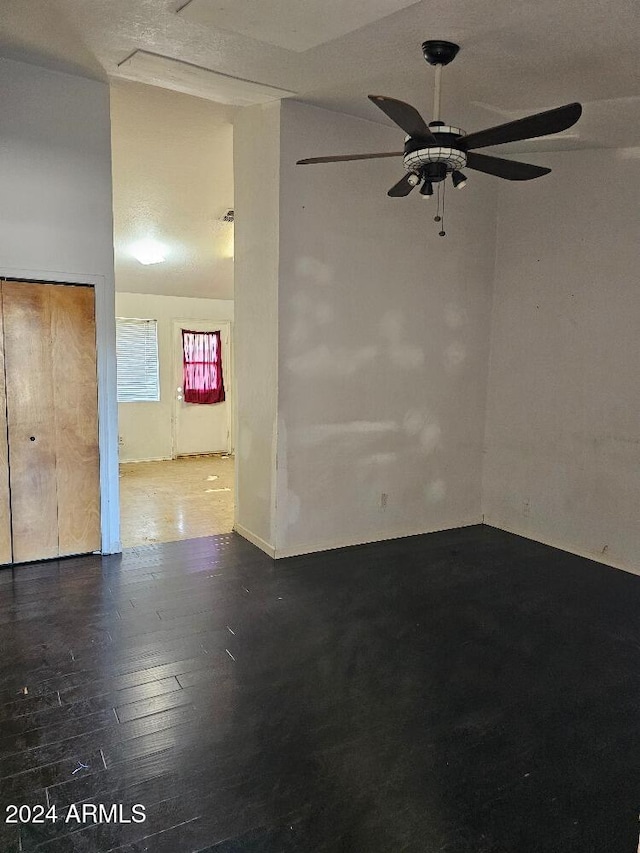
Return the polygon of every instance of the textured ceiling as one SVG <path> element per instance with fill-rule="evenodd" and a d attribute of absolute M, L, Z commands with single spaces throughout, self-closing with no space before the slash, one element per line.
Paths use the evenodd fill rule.
<path fill-rule="evenodd" d="M 408 6 L 416 4 L 419 0 L 334 0 L 325 0 L 321 3 L 305 2 L 298 0 L 270 0 L 266 2 L 251 0 L 241 3 L 230 0 L 189 0 L 177 13 L 194 23 L 242 34 L 255 40 L 299 52 L 303 52 L 362 28 Z"/>
<path fill-rule="evenodd" d="M 640 144 L 640 66 L 636 39 L 640 28 L 640 4 L 635 0 L 620 0 L 606 4 L 576 0 L 534 0 L 423 0 L 340 37 L 304 51 L 289 50 L 228 29 L 217 29 L 178 14 L 182 0 L 48 0 L 46 8 L 56 7 L 81 38 L 86 56 L 94 56 L 110 77 L 123 76 L 118 64 L 138 49 L 175 58 L 222 73 L 292 91 L 301 100 L 378 121 L 386 120 L 366 98 L 368 92 L 387 94 L 414 102 L 429 116 L 433 73 L 421 57 L 420 43 L 427 38 L 448 38 L 463 46 L 458 58 L 444 73 L 443 118 L 469 131 L 533 111 L 580 99 L 585 105 L 584 119 L 555 147 L 632 146 Z M 0 52 L 20 50 L 20 36 L 16 40 L 13 16 L 42 0 L 6 0 L 0 34 Z M 41 46 L 49 51 L 49 60 L 65 61 L 65 43 L 48 45 L 45 38 Z M 345 17 L 344 30 L 352 26 L 348 11 L 363 0 L 340 0 Z M 268 0 L 234 0 L 235 6 L 258 7 Z M 323 9 L 325 0 L 304 0 L 305 5 Z M 32 55 L 39 35 L 31 33 L 29 48 Z M 223 0 L 197 0 L 220 6 Z M 545 148 L 544 140 L 532 147 Z M 89 62 L 88 73 L 96 73 Z"/>

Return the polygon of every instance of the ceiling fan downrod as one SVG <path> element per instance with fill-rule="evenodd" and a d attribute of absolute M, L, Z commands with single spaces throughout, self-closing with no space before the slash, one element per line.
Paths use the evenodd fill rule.
<path fill-rule="evenodd" d="M 443 66 L 439 64 L 435 66 L 435 79 L 433 105 L 433 114 L 432 118 L 434 122 L 440 120 L 441 92 L 441 79 Z"/>
<path fill-rule="evenodd" d="M 459 51 L 459 46 L 451 42 L 440 40 L 428 40 L 422 43 L 423 55 L 426 61 L 431 65 L 435 67 L 435 79 L 433 109 L 433 122 L 440 121 L 441 89 L 441 77 L 443 67 L 449 64 L 455 57 Z"/>

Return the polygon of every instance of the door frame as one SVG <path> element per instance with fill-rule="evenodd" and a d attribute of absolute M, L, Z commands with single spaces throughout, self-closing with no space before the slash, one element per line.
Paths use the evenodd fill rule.
<path fill-rule="evenodd" d="M 33 283 L 68 285 L 92 285 L 94 290 L 95 311 L 98 408 L 98 430 L 100 485 L 101 554 L 121 553 L 120 527 L 118 452 L 117 384 L 115 340 L 115 294 L 112 282 L 104 276 L 98 275 L 27 269 L 17 269 L 0 266 L 0 278 Z"/>
<path fill-rule="evenodd" d="M 233 358 L 233 323 L 230 319 L 220 320 L 205 318 L 196 319 L 190 318 L 188 319 L 174 319 L 172 326 L 172 377 L 174 381 L 172 385 L 172 412 L 171 417 L 172 459 L 177 459 L 177 428 L 178 404 L 175 379 L 179 374 L 182 364 L 178 354 L 178 343 L 181 329 L 185 328 L 197 331 L 214 331 L 226 329 L 228 333 L 229 350 L 227 362 L 223 364 L 223 373 L 225 389 L 225 400 L 229 405 L 228 413 L 229 421 L 227 448 L 226 452 L 232 455 L 235 445 L 235 425 L 234 410 L 235 402 Z"/>

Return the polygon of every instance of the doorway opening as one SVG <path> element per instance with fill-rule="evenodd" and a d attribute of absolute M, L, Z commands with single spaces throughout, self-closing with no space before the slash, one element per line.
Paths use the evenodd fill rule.
<path fill-rule="evenodd" d="M 119 80 L 111 88 L 118 387 L 118 428 L 121 506 L 121 540 L 124 548 L 231 532 L 234 520 L 234 372 L 233 368 L 234 256 L 233 111 L 232 107 L 170 90 Z"/>
<path fill-rule="evenodd" d="M 124 548 L 228 533 L 233 529 L 235 480 L 232 406 L 233 388 L 233 371 L 230 321 L 188 320 L 165 322 L 158 331 L 158 321 L 117 318 L 120 414 L 121 429 L 130 437 L 130 443 L 142 449 L 148 437 L 135 432 L 149 427 L 144 413 L 128 410 L 127 403 L 159 403 L 160 361 L 171 361 L 172 394 L 171 419 L 171 458 L 122 461 L 120 465 L 121 509 L 121 534 Z M 132 326 L 137 326 L 145 337 L 144 345 L 132 340 Z M 169 329 L 170 354 L 163 345 L 167 325 Z"/>

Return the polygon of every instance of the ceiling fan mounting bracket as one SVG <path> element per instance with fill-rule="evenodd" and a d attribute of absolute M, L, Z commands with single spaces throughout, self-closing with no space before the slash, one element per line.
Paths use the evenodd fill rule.
<path fill-rule="evenodd" d="M 440 40 L 428 40 L 422 43 L 423 54 L 426 61 L 431 65 L 448 65 L 456 56 L 459 50 L 459 45 L 451 42 Z"/>

